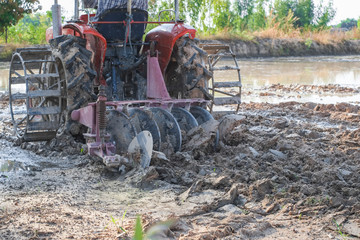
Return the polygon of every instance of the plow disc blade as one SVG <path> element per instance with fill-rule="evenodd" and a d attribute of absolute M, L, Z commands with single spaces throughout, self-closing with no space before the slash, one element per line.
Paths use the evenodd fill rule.
<path fill-rule="evenodd" d="M 136 131 L 129 118 L 123 113 L 115 110 L 112 110 L 106 113 L 107 123 L 106 130 L 110 135 L 110 140 L 116 147 L 116 153 L 118 154 L 127 153 L 128 148 L 132 140 L 136 135 Z"/>
<path fill-rule="evenodd" d="M 170 112 L 164 109 L 155 107 L 157 108 L 150 108 L 151 112 L 153 113 L 153 117 L 157 124 L 159 128 L 161 136 L 161 151 L 166 152 L 166 153 L 180 151 L 181 149 L 181 144 L 182 140 L 180 127 L 175 118 Z"/>
<path fill-rule="evenodd" d="M 200 126 L 203 123 L 214 119 L 212 115 L 205 109 L 204 108 L 195 106 L 190 108 L 190 113 L 194 116 Z"/>
<path fill-rule="evenodd" d="M 211 120 L 214 120 L 213 116 L 205 109 L 201 107 L 196 106 L 190 108 L 190 112 L 196 119 L 199 125 Z M 219 142 L 219 131 L 217 130 L 216 132 L 214 144 L 214 148 L 217 149 Z"/>
<path fill-rule="evenodd" d="M 161 140 L 161 136 L 159 128 L 156 122 L 153 118 L 153 115 L 151 111 L 137 108 L 133 108 L 128 110 L 128 112 L 130 116 L 131 121 L 137 132 L 145 131 L 146 130 L 150 132 L 152 136 L 153 140 L 153 149 L 156 151 L 160 151 Z"/>
<path fill-rule="evenodd" d="M 145 168 L 149 167 L 151 159 L 153 147 L 153 140 L 152 136 L 150 132 L 145 130 L 145 131 L 140 132 L 131 142 L 128 149 L 129 154 L 132 155 L 133 159 L 136 159 L 143 168 Z"/>
<path fill-rule="evenodd" d="M 189 112 L 183 108 L 174 107 L 171 112 L 177 121 L 181 130 L 185 131 L 186 133 L 193 128 L 198 126 L 198 123 L 194 116 Z"/>

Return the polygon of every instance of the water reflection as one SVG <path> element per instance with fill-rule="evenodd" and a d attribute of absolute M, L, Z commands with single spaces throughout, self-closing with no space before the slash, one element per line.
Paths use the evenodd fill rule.
<path fill-rule="evenodd" d="M 300 58 L 274 58 L 263 60 L 242 60 L 238 62 L 241 67 L 241 70 L 244 87 L 257 88 L 279 83 L 284 85 L 297 84 L 315 85 L 338 84 L 344 86 L 351 86 L 355 87 L 360 86 L 360 56 L 344 56 L 340 57 L 322 57 Z"/>
<path fill-rule="evenodd" d="M 8 90 L 8 86 L 9 68 L 9 63 L 5 62 L 0 62 L 0 91 L 6 91 Z"/>

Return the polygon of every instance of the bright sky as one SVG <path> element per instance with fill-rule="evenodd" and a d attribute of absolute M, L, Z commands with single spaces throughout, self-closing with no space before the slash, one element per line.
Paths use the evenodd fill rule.
<path fill-rule="evenodd" d="M 335 18 L 331 23 L 331 25 L 334 25 L 347 18 L 354 18 L 357 20 L 360 16 L 360 1 L 358 0 L 333 0 L 334 6 L 336 10 L 336 14 Z M 68 18 L 72 16 L 74 11 L 74 0 L 58 0 L 58 4 L 60 4 L 61 5 L 63 10 L 63 14 Z M 51 10 L 51 6 L 53 5 L 54 1 L 52 0 L 40 0 L 40 2 L 43 7 L 43 11 Z M 314 0 L 315 5 L 319 4 L 321 0 Z M 329 0 L 324 0 L 324 3 L 327 4 Z"/>
<path fill-rule="evenodd" d="M 336 10 L 336 14 L 334 20 L 329 24 L 333 25 L 337 24 L 341 22 L 341 20 L 344 20 L 348 18 L 353 18 L 357 20 L 359 19 L 360 15 L 360 1 L 358 0 L 333 0 L 334 7 Z M 314 0 L 315 5 L 317 6 L 320 2 L 320 0 Z M 324 0 L 324 3 L 326 4 L 330 1 L 328 0 Z"/>

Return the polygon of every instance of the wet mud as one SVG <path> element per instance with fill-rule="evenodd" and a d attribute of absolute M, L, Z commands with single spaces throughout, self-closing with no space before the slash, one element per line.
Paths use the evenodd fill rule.
<path fill-rule="evenodd" d="M 173 225 L 158 232 L 155 239 L 360 239 L 360 132 L 359 128 L 360 106 L 348 103 L 322 104 L 311 102 L 283 102 L 278 104 L 260 103 L 243 103 L 238 114 L 217 115 L 215 120 L 196 127 L 184 135 L 184 142 L 181 151 L 168 156 L 160 152 L 154 152 L 148 169 L 136 167 L 126 172 L 106 168 L 99 159 L 87 155 L 85 145 L 67 136 L 46 142 L 32 143 L 21 143 L 12 136 L 6 96 L 2 96 L 0 103 L 0 239 L 129 239 L 133 236 L 136 216 L 140 214 L 145 231 L 156 222 L 172 219 L 176 220 Z M 358 89 L 351 90 L 330 85 L 325 87 L 299 86 L 282 86 L 274 85 L 263 91 L 275 91 L 280 93 L 301 91 L 324 92 L 344 91 L 358 94 Z M 216 139 L 220 139 L 215 147 Z"/>

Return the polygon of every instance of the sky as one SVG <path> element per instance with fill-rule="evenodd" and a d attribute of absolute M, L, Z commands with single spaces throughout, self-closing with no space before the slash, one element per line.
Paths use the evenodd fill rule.
<path fill-rule="evenodd" d="M 334 6 L 337 11 L 336 10 L 336 15 L 334 19 L 330 24 L 330 25 L 334 25 L 340 23 L 342 19 L 343 20 L 347 18 L 354 18 L 357 20 L 360 16 L 360 1 L 358 0 L 333 0 Z M 62 5 L 63 13 L 67 18 L 69 18 L 73 15 L 74 9 L 74 0 L 58 0 L 58 4 Z M 53 0 L 40 0 L 40 4 L 43 6 L 43 10 L 44 12 L 50 10 L 54 2 Z M 317 6 L 320 2 L 322 0 L 314 0 L 315 5 Z M 329 0 L 323 0 L 325 4 L 327 4 Z"/>

